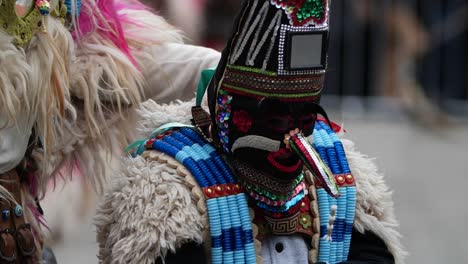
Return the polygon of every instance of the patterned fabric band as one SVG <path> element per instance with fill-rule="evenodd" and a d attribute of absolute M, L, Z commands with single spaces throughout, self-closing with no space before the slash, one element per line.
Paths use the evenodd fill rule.
<path fill-rule="evenodd" d="M 305 76 L 301 75 L 297 76 L 279 76 L 275 73 L 256 71 L 244 67 L 228 66 L 226 70 L 222 89 L 237 94 L 261 98 L 266 97 L 274 97 L 288 100 L 286 99 L 313 101 L 318 100 L 319 96 L 321 93 L 325 75 L 323 74 L 319 74 L 312 76 Z"/>

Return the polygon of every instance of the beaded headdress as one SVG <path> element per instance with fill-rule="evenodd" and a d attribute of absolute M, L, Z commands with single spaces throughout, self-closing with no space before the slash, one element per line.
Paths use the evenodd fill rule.
<path fill-rule="evenodd" d="M 252 166 L 257 166 L 264 170 L 271 170 L 283 179 L 287 173 L 295 176 L 302 167 L 299 162 L 294 171 L 285 168 L 277 170 L 270 166 L 273 162 L 262 163 L 266 156 L 270 159 L 281 156 L 288 156 L 293 152 L 295 156 L 291 160 L 298 158 L 309 168 L 332 196 L 339 196 L 338 189 L 330 171 L 326 167 L 315 152 L 306 138 L 311 135 L 318 113 L 327 116 L 318 104 L 324 84 L 327 65 L 327 56 L 329 29 L 329 0 L 246 0 L 236 21 L 233 33 L 223 54 L 215 74 L 208 88 L 208 97 L 211 116 L 211 135 L 215 143 L 227 154 L 234 154 L 234 159 L 248 159 Z"/>
<path fill-rule="evenodd" d="M 239 95 L 260 99 L 267 99 L 272 98 L 285 102 L 307 102 L 318 103 L 323 88 L 327 63 L 327 57 L 329 22 L 329 0 L 246 0 L 235 25 L 234 32 L 224 52 L 219 66 L 209 88 L 209 94 L 210 110 L 213 123 L 212 131 L 226 152 L 233 146 L 229 139 L 229 127 L 233 118 L 230 108 L 231 97 Z"/>

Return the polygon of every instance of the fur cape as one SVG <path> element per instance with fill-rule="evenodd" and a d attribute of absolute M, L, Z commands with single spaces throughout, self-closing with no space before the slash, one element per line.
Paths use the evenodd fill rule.
<path fill-rule="evenodd" d="M 45 17 L 44 24 L 47 28 L 47 33 L 37 32 L 23 48 L 15 46 L 13 37 L 8 35 L 0 29 L 0 110 L 7 120 L 0 124 L 0 128 L 16 126 L 19 119 L 28 121 L 28 125 L 22 133 L 29 133 L 33 127 L 41 146 L 32 150 L 32 158 L 39 167 L 37 173 L 30 173 L 22 191 L 25 211 L 25 215 L 37 235 L 37 242 L 42 242 L 41 226 L 44 222 L 35 205 L 35 198 L 43 198 L 51 181 L 57 176 L 70 178 L 73 172 L 81 172 L 96 190 L 100 191 L 110 175 L 113 154 L 118 153 L 130 142 L 134 140 L 132 132 L 136 126 L 135 109 L 145 98 L 144 90 L 149 86 L 144 79 L 144 72 L 140 65 L 157 64 L 151 52 L 151 47 L 168 43 L 182 43 L 182 37 L 179 31 L 170 25 L 161 17 L 155 14 L 136 0 L 82 0 L 81 5 L 81 12 L 79 16 L 72 15 L 70 25 L 64 25 L 63 20 L 52 16 Z M 72 14 L 76 14 L 78 0 L 72 0 Z M 0 186 L 0 197 L 10 197 L 9 193 Z M 58 4 L 64 0 L 51 0 L 52 11 Z"/>
<path fill-rule="evenodd" d="M 169 252 L 173 252 L 186 241 L 202 242 L 207 235 L 207 215 L 201 191 L 186 169 L 175 160 L 162 153 L 152 151 L 146 157 L 124 158 L 120 174 L 113 179 L 113 184 L 106 192 L 99 206 L 95 220 L 99 250 L 100 263 L 136 263 L 151 264 L 159 257 L 163 257 Z M 391 193 L 385 183 L 382 175 L 378 173 L 376 166 L 372 160 L 355 150 L 354 144 L 350 140 L 342 139 L 351 169 L 356 179 L 357 191 L 357 207 L 354 227 L 360 232 L 371 231 L 383 239 L 397 263 L 403 263 L 406 254 L 400 242 L 401 237 L 397 229 L 398 223 L 395 217 Z M 189 123 L 190 111 L 193 102 L 181 102 L 169 105 L 159 105 L 150 100 L 144 104 L 139 113 L 143 117 L 139 131 L 144 135 L 150 134 L 153 129 L 168 122 L 176 122 Z"/>
<path fill-rule="evenodd" d="M 35 184 L 31 188 L 33 196 L 43 197 L 49 181 L 58 175 L 69 176 L 72 170 L 79 170 L 100 191 L 110 172 L 109 167 L 111 154 L 120 152 L 135 137 L 128 131 L 133 131 L 136 125 L 135 108 L 146 99 L 144 91 L 150 89 L 144 79 L 144 70 L 139 66 L 157 64 L 150 47 L 170 43 L 182 43 L 183 39 L 179 31 L 170 25 L 161 17 L 155 14 L 136 0 L 82 0 L 81 5 L 81 12 L 79 16 L 72 16 L 70 25 L 64 25 L 62 18 L 48 16 L 44 21 L 48 33 L 37 32 L 24 47 L 15 47 L 13 38 L 0 30 L 0 110 L 7 119 L 0 125 L 0 129 L 16 125 L 17 119 L 27 117 L 29 130 L 34 126 L 35 134 L 41 142 L 41 148 L 36 148 L 33 157 L 40 168 L 38 176 L 34 180 Z M 72 0 L 72 15 L 78 6 L 77 0 Z M 51 0 L 52 9 L 64 0 Z"/>

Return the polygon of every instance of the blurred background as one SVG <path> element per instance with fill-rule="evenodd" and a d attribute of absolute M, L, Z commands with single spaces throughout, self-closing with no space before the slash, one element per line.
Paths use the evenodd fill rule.
<path fill-rule="evenodd" d="M 344 125 L 347 131 L 346 137 L 353 139 L 362 152 L 374 157 L 394 193 L 396 213 L 401 223 L 404 244 L 411 255 L 406 263 L 468 263 L 467 223 L 468 217 L 468 196 L 466 191 L 468 171 L 468 0 L 333 0 L 332 27 L 329 56 L 329 70 L 323 104 L 333 120 Z M 44 207 L 49 216 L 56 253 L 60 263 L 97 263 L 96 255 L 97 251 L 91 221 L 95 199 L 89 191 L 81 192 L 86 183 L 76 180 L 66 189 L 59 189 L 49 197 Z M 206 46 L 221 50 L 231 31 L 233 19 L 240 5 L 239 0 L 146 0 L 155 10 L 186 33 L 188 43 Z M 76 215 L 65 221 L 61 216 L 61 204 L 68 200 L 62 197 L 69 197 L 69 203 L 78 203 Z"/>

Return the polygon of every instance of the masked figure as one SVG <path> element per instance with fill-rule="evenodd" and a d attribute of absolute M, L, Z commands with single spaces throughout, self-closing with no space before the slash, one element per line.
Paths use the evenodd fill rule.
<path fill-rule="evenodd" d="M 39 200 L 43 198 L 50 179 L 57 175 L 67 176 L 72 171 L 81 172 L 98 190 L 102 188 L 111 167 L 108 157 L 115 151 L 119 151 L 133 140 L 131 132 L 135 126 L 135 108 L 143 101 L 150 97 L 161 103 L 177 99 L 192 99 L 201 69 L 214 66 L 219 60 L 219 54 L 213 50 L 184 45 L 180 33 L 137 1 L 87 0 L 0 0 L 0 208 L 2 216 L 0 223 L 0 263 L 39 263 L 43 241 L 40 225 L 43 221 Z"/>
<path fill-rule="evenodd" d="M 371 162 L 354 150 L 352 142 L 338 138 L 339 127 L 330 123 L 319 102 L 324 83 L 327 64 L 327 48 L 329 33 L 329 1 L 246 0 L 234 25 L 234 32 L 208 85 L 200 84 L 195 107 L 190 108 L 190 103 L 162 106 L 152 103 L 145 104 L 142 113 L 146 118 L 142 128 L 150 137 L 133 145 L 132 157 L 126 159 L 120 176 L 105 196 L 96 217 L 101 263 L 362 263 L 402 263 L 405 254 L 401 247 L 393 213 L 391 197 L 382 179 Z M 208 114 L 201 105 L 204 89 L 208 89 Z"/>

